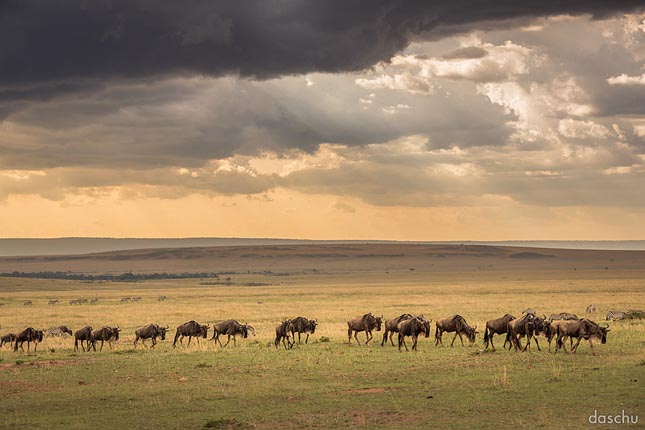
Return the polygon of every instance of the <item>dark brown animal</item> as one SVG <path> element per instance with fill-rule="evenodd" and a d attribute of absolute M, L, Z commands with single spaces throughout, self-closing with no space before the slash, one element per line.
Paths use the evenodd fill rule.
<path fill-rule="evenodd" d="M 608 325 L 603 327 L 592 321 L 587 319 L 584 319 L 576 321 L 566 321 L 559 325 L 557 331 L 557 340 L 556 353 L 564 344 L 564 337 L 577 338 L 577 343 L 571 349 L 571 353 L 576 353 L 579 345 L 582 339 L 588 340 L 592 351 L 592 355 L 596 355 L 593 349 L 592 337 L 600 340 L 602 344 L 605 344 L 607 339 L 607 334 L 610 330 Z"/>
<path fill-rule="evenodd" d="M 485 349 L 488 349 L 489 345 L 492 346 L 492 350 L 495 351 L 493 340 L 493 336 L 496 334 L 500 335 L 507 333 L 508 326 L 508 322 L 515 319 L 514 315 L 509 314 L 505 314 L 504 316 L 499 318 L 490 320 L 486 322 L 486 326 L 484 336 Z"/>
<path fill-rule="evenodd" d="M 101 346 L 99 351 L 102 351 L 103 346 L 105 342 L 108 342 L 110 349 L 113 349 L 112 342 L 118 341 L 120 331 L 119 327 L 107 327 L 107 326 L 92 331 L 88 345 L 87 351 L 89 351 L 91 346 L 91 349 L 96 352 L 96 344 L 99 340 L 101 342 Z"/>
<path fill-rule="evenodd" d="M 9 333 L 1 337 L 0 338 L 0 347 L 1 347 L 6 343 L 11 344 L 9 345 L 13 346 L 13 342 L 15 342 L 17 335 L 13 333 Z"/>
<path fill-rule="evenodd" d="M 430 335 L 430 326 L 431 320 L 427 320 L 422 317 L 413 317 L 413 318 L 404 320 L 399 323 L 397 328 L 398 334 L 398 348 L 401 352 L 401 345 L 405 346 L 406 352 L 408 349 L 405 340 L 406 335 L 412 337 L 412 350 L 417 350 L 417 343 L 419 334 L 423 333 L 427 339 Z"/>
<path fill-rule="evenodd" d="M 513 346 L 516 351 L 520 350 L 525 351 L 529 343 L 535 332 L 535 314 L 529 313 L 525 313 L 522 317 L 509 321 L 507 328 L 507 333 L 506 340 Z M 526 345 L 522 348 L 520 339 L 526 336 L 528 340 Z"/>
<path fill-rule="evenodd" d="M 156 324 L 150 324 L 139 328 L 135 330 L 135 337 L 134 344 L 135 348 L 140 338 L 145 347 L 145 339 L 152 339 L 152 349 L 156 344 L 156 338 L 160 337 L 162 341 L 165 340 L 167 330 L 168 330 L 170 326 L 162 327 Z"/>
<path fill-rule="evenodd" d="M 317 326 L 318 325 L 317 320 L 313 319 L 311 320 L 304 317 L 297 317 L 291 320 L 292 326 L 291 335 L 295 343 L 295 333 L 299 334 L 298 335 L 298 344 L 301 344 L 301 334 L 304 333 L 306 334 L 306 338 L 305 343 L 308 344 L 308 339 L 310 334 L 314 334 Z"/>
<path fill-rule="evenodd" d="M 227 346 L 232 338 L 234 342 L 234 346 L 236 346 L 236 336 L 241 335 L 244 339 L 248 338 L 249 333 L 255 335 L 255 331 L 253 327 L 247 324 L 242 324 L 235 320 L 227 320 L 213 325 L 213 335 L 211 339 L 217 341 L 221 347 Z M 219 336 L 224 334 L 228 336 L 227 342 L 223 346 L 219 338 Z"/>
<path fill-rule="evenodd" d="M 28 352 L 30 349 L 30 343 L 33 342 L 34 344 L 34 351 L 37 351 L 37 344 L 43 340 L 43 330 L 39 330 L 29 327 L 24 330 L 16 335 L 16 338 L 14 342 L 14 351 L 18 351 L 18 346 L 24 353 L 23 343 L 26 342 L 28 343 Z"/>
<path fill-rule="evenodd" d="M 386 343 L 389 337 L 390 342 L 392 346 L 395 346 L 393 342 L 393 337 L 394 333 L 398 333 L 398 324 L 403 321 L 409 319 L 414 318 L 414 315 L 405 313 L 397 317 L 386 321 L 385 324 L 384 333 L 382 341 L 382 347 Z"/>
<path fill-rule="evenodd" d="M 451 345 L 452 348 L 458 335 L 463 347 L 464 345 L 462 335 L 466 335 L 470 343 L 471 344 L 475 342 L 477 326 L 472 327 L 468 325 L 465 319 L 460 315 L 455 315 L 453 316 L 436 322 L 435 340 L 435 347 L 439 344 L 443 345 L 442 338 L 443 332 L 455 332 Z"/>
<path fill-rule="evenodd" d="M 295 343 L 296 340 L 290 341 L 290 334 L 293 329 L 292 321 L 287 319 L 281 322 L 276 328 L 276 337 L 274 343 L 277 350 L 281 341 L 286 349 L 291 349 Z"/>
<path fill-rule="evenodd" d="M 178 325 L 173 344 L 173 348 L 175 348 L 178 338 L 180 342 L 183 346 L 183 338 L 187 336 L 189 338 L 188 345 L 189 346 L 193 336 L 196 338 L 199 343 L 199 337 L 207 338 L 207 333 L 210 325 L 202 325 L 193 320 L 190 321 L 179 326 Z"/>
<path fill-rule="evenodd" d="M 351 346 L 351 338 L 353 333 L 358 345 L 360 345 L 360 343 L 357 336 L 359 332 L 366 331 L 366 345 L 373 339 L 372 330 L 380 331 L 383 317 L 376 317 L 371 313 L 367 313 L 360 317 L 355 318 L 347 322 L 348 328 L 348 341 Z"/>
<path fill-rule="evenodd" d="M 79 343 L 84 352 L 86 350 L 84 343 L 85 342 L 89 351 L 89 343 L 91 339 L 92 326 L 87 326 L 74 332 L 75 343 L 74 344 L 74 350 L 77 351 L 78 349 Z"/>

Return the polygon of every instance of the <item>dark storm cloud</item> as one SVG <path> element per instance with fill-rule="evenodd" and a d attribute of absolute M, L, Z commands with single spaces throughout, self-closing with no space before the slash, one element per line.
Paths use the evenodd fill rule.
<path fill-rule="evenodd" d="M 473 29 L 490 27 L 491 23 L 554 14 L 576 14 L 589 13 L 596 17 L 633 10 L 641 1 L 600 1 L 578 0 L 541 2 L 509 0 L 471 2 L 464 0 L 447 2 L 364 0 L 293 1 L 265 0 L 231 2 L 206 0 L 185 2 L 149 0 L 62 1 L 4 0 L 0 6 L 0 87 L 19 83 L 65 81 L 70 79 L 161 76 L 188 74 L 224 75 L 229 74 L 261 78 L 318 71 L 333 72 L 364 69 L 382 60 L 386 61 L 417 37 L 431 39 Z"/>

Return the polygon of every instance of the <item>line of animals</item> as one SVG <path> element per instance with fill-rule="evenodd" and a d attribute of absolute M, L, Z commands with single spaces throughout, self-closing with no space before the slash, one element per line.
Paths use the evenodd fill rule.
<path fill-rule="evenodd" d="M 588 340 L 594 355 L 592 339 L 598 339 L 602 344 L 606 343 L 607 334 L 610 330 L 607 324 L 602 326 L 588 319 L 569 313 L 552 314 L 547 320 L 546 315 L 538 316 L 535 309 L 524 309 L 521 317 L 517 318 L 510 314 L 486 322 L 483 341 L 486 349 L 496 350 L 493 341 L 494 335 L 505 335 L 504 348 L 526 351 L 530 349 L 532 339 L 541 352 L 538 336 L 545 336 L 551 352 L 551 342 L 556 339 L 555 353 L 561 348 L 567 351 L 564 341 L 569 338 L 571 352 L 576 353 L 581 340 Z M 398 333 L 398 350 L 403 346 L 408 351 L 405 338 L 410 337 L 412 341 L 411 350 L 417 350 L 418 337 L 423 334 L 426 338 L 430 337 L 431 319 L 406 313 L 386 321 L 381 346 L 389 341 L 394 347 L 393 335 Z M 74 332 L 64 325 L 46 331 L 48 336 L 63 336 L 67 334 L 74 336 L 74 350 L 96 351 L 96 343 L 101 342 L 99 352 L 106 341 L 112 350 L 112 343 L 119 340 L 120 327 L 104 327 L 97 329 L 87 326 Z M 301 344 L 301 334 L 306 334 L 305 345 L 310 335 L 315 333 L 318 324 L 317 320 L 298 317 L 284 320 L 276 327 L 274 346 L 278 349 L 281 342 L 285 349 L 291 349 L 295 344 L 295 335 L 298 334 L 298 343 Z M 472 328 L 460 314 L 435 322 L 435 346 L 443 345 L 443 332 L 454 333 L 451 348 L 458 336 L 464 347 L 464 335 L 472 345 L 476 341 L 477 325 Z M 218 342 L 221 347 L 226 347 L 232 339 L 235 347 L 237 335 L 247 339 L 250 334 L 255 336 L 255 328 L 246 323 L 242 324 L 235 320 L 227 320 L 212 325 L 213 334 L 210 340 Z M 381 331 L 384 318 L 368 313 L 348 321 L 348 343 L 352 345 L 352 335 L 359 346 L 358 332 L 366 332 L 366 346 L 373 338 L 373 330 Z M 44 331 L 29 327 L 16 335 L 12 333 L 0 337 L 0 347 L 6 343 L 12 344 L 15 352 L 19 348 L 24 352 L 23 343 L 27 342 L 28 352 L 32 341 L 36 352 L 37 344 L 43 341 Z M 177 346 L 177 340 L 182 346 L 184 337 L 188 337 L 188 347 L 193 339 L 206 338 L 211 325 L 191 321 L 177 326 L 172 348 Z M 140 342 L 145 346 L 146 339 L 151 339 L 153 349 L 158 339 L 165 340 L 169 326 L 150 324 L 135 330 L 134 347 Z M 645 311 L 630 310 L 631 315 L 645 316 Z M 227 343 L 221 344 L 220 335 L 228 335 Z M 523 347 L 521 341 L 525 338 L 526 342 Z M 573 345 L 574 338 L 578 342 Z"/>
<path fill-rule="evenodd" d="M 72 299 L 68 301 L 69 305 L 94 304 L 99 304 L 99 298 L 86 299 L 88 298 L 80 298 L 78 299 Z M 141 302 L 143 299 L 139 296 L 135 296 L 133 297 L 124 297 L 120 298 L 119 303 Z M 53 299 L 48 301 L 48 305 L 53 306 L 63 304 L 59 299 Z M 33 306 L 33 301 L 29 300 L 22 302 L 23 306 Z M 168 300 L 168 296 L 159 296 L 157 301 L 164 301 Z M 0 303 L 0 307 L 5 306 L 5 303 Z"/>

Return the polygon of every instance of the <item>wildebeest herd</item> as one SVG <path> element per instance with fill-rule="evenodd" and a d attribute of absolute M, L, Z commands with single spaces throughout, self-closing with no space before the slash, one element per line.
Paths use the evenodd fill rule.
<path fill-rule="evenodd" d="M 530 350 L 532 340 L 540 352 L 539 337 L 549 343 L 549 352 L 555 339 L 555 353 L 561 349 L 567 350 L 565 343 L 568 338 L 570 345 L 569 350 L 574 354 L 582 340 L 587 340 L 594 355 L 592 339 L 605 343 L 610 330 L 608 324 L 601 325 L 587 318 L 579 318 L 576 314 L 562 313 L 539 316 L 534 309 L 527 308 L 519 318 L 509 314 L 486 322 L 483 337 L 485 349 L 496 350 L 493 340 L 495 335 L 505 335 L 504 348 L 520 351 Z M 384 325 L 381 347 L 389 341 L 392 346 L 394 333 L 398 333 L 398 349 L 409 349 L 404 338 L 411 337 L 411 350 L 417 350 L 419 336 L 430 337 L 432 320 L 423 316 L 406 313 L 385 321 L 383 316 L 376 316 L 370 312 L 347 321 L 348 344 L 352 345 L 352 336 L 360 346 L 358 333 L 365 332 L 367 346 L 373 338 L 373 331 L 380 331 Z M 11 344 L 14 351 L 24 350 L 23 345 L 27 341 L 27 352 L 34 342 L 34 352 L 44 336 L 60 336 L 71 335 L 74 339 L 74 350 L 95 351 L 98 342 L 101 352 L 106 341 L 112 350 L 112 343 L 119 340 L 120 328 L 107 326 L 95 329 L 91 326 L 86 326 L 74 332 L 67 326 L 59 326 L 46 330 L 40 330 L 29 327 L 17 334 L 9 333 L 0 337 L 0 347 L 6 343 Z M 173 344 L 173 349 L 188 336 L 188 347 L 193 337 L 206 339 L 210 328 L 214 331 L 210 340 L 225 348 L 232 339 L 235 347 L 237 335 L 244 339 L 256 334 L 255 327 L 230 319 L 212 325 L 199 323 L 193 320 L 177 326 Z M 298 334 L 298 344 L 302 343 L 301 335 L 306 334 L 305 345 L 316 330 L 319 321 L 299 316 L 292 319 L 285 319 L 275 327 L 276 336 L 273 344 L 277 348 L 282 344 L 286 350 L 294 347 Z M 471 345 L 476 341 L 477 325 L 471 327 L 462 315 L 455 315 L 435 322 L 435 346 L 443 345 L 443 332 L 454 333 L 450 346 L 459 338 L 464 347 L 464 336 Z M 151 339 L 151 348 L 155 347 L 158 339 L 165 340 L 169 325 L 148 324 L 135 330 L 134 347 L 140 341 L 146 347 L 146 340 Z M 630 318 L 641 318 L 645 315 L 643 311 L 629 310 Z M 607 320 L 625 318 L 611 310 L 607 315 Z M 227 341 L 223 345 L 220 339 L 222 335 L 227 335 Z M 595 307 L 589 306 L 586 311 L 591 314 L 595 311 Z"/>

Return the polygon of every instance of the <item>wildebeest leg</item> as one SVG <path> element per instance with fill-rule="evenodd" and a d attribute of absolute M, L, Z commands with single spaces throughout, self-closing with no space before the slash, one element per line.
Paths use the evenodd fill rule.
<path fill-rule="evenodd" d="M 102 342 L 101 345 L 99 352 L 102 352 L 102 349 L 104 345 L 104 340 L 100 341 Z"/>
<path fill-rule="evenodd" d="M 230 343 L 231 336 L 229 334 L 228 337 L 226 344 L 222 345 L 225 347 Z"/>
<path fill-rule="evenodd" d="M 234 347 L 236 347 L 236 337 L 237 336 L 233 335 Z M 295 340 L 294 338 L 294 342 L 295 344 Z"/>
<path fill-rule="evenodd" d="M 350 328 L 348 323 L 348 342 L 351 346 L 351 340 L 352 330 L 351 326 Z"/>
<path fill-rule="evenodd" d="M 443 347 L 442 339 L 442 336 L 443 332 L 438 329 L 437 329 L 435 333 L 435 346 L 438 346 L 440 342 Z"/>
<path fill-rule="evenodd" d="M 413 350 L 417 350 L 417 343 L 418 337 L 415 335 L 413 335 L 412 338 L 413 342 L 412 347 Z"/>
<path fill-rule="evenodd" d="M 398 335 L 398 348 L 400 352 L 401 350 L 401 345 L 405 346 L 407 352 L 408 350 L 408 348 L 405 342 L 405 339 L 403 335 L 399 332 Z"/>
<path fill-rule="evenodd" d="M 538 340 L 536 336 L 533 337 L 533 338 L 535 342 L 539 352 L 540 350 L 541 352 L 541 349 L 539 345 Z"/>
<path fill-rule="evenodd" d="M 300 346 L 301 342 L 301 334 L 302 333 L 298 332 L 298 343 Z M 294 338 L 294 344 L 295 342 L 295 336 L 293 336 Z"/>
<path fill-rule="evenodd" d="M 491 346 L 493 351 L 497 351 L 496 350 L 494 346 L 493 339 L 493 334 L 491 331 L 489 339 L 490 343 Z M 488 345 L 487 346 L 488 348 Z"/>
<path fill-rule="evenodd" d="M 576 347 L 572 347 L 571 350 L 572 353 L 576 353 L 578 347 L 580 342 L 582 339 L 582 337 L 579 337 L 575 346 Z"/>
<path fill-rule="evenodd" d="M 366 346 L 371 341 L 373 337 L 371 331 L 372 330 L 366 330 Z"/>
<path fill-rule="evenodd" d="M 306 334 L 306 339 L 305 343 L 308 344 L 309 333 Z"/>
<path fill-rule="evenodd" d="M 358 331 L 354 331 L 354 337 L 358 345 L 360 345 L 360 342 L 357 336 L 358 335 Z M 351 336 L 350 339 L 351 341 Z"/>
<path fill-rule="evenodd" d="M 593 348 L 593 344 L 591 338 L 588 339 L 589 341 L 592 353 L 592 355 L 596 356 L 595 355 L 595 353 Z"/>

